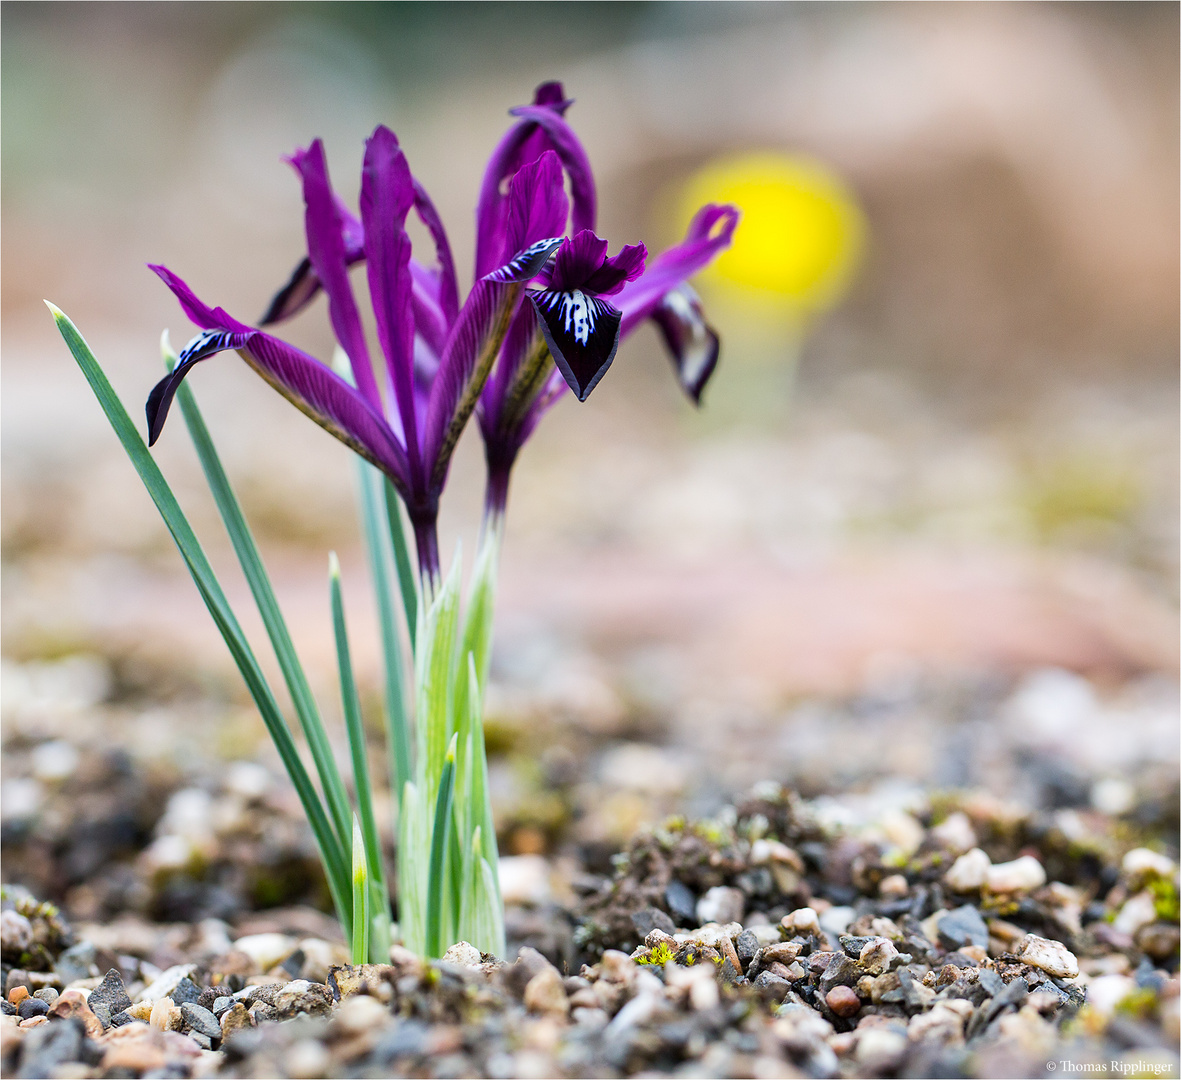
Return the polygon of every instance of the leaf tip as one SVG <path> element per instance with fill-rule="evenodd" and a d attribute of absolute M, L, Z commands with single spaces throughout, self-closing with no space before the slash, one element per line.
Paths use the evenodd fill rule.
<path fill-rule="evenodd" d="M 329 572 L 330 580 L 335 583 L 339 584 L 341 574 L 339 561 L 335 551 L 329 551 Z"/>
<path fill-rule="evenodd" d="M 43 301 L 53 316 L 56 322 L 60 323 L 64 321 L 69 322 L 68 318 L 63 311 L 47 299 Z"/>

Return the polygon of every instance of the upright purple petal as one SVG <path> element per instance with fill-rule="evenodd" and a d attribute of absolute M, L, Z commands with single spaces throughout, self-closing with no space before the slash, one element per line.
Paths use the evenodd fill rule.
<path fill-rule="evenodd" d="M 155 387 L 148 401 L 149 441 L 157 440 L 176 390 L 195 364 L 223 350 L 237 350 L 263 378 L 319 424 L 390 476 L 402 492 L 407 491 L 407 459 L 389 426 L 359 392 L 320 361 L 273 336 L 254 329 L 230 317 L 220 307 L 212 309 L 199 300 L 183 280 L 161 265 L 150 266 L 175 294 L 185 312 L 204 331 L 180 354 L 178 366 Z"/>
<path fill-rule="evenodd" d="M 626 335 L 657 308 L 667 293 L 701 270 L 730 245 L 740 215 L 738 209 L 731 205 L 707 204 L 698 211 L 688 229 L 684 241 L 662 253 L 650 262 L 642 276 L 624 286 L 613 300 L 623 314 L 622 334 Z"/>
<path fill-rule="evenodd" d="M 507 262 L 519 252 L 544 239 L 559 237 L 563 234 L 569 213 L 569 203 L 564 189 L 561 163 L 556 153 L 547 150 L 535 161 L 522 167 L 513 177 L 508 205 L 505 245 L 501 253 L 501 262 Z"/>
<path fill-rule="evenodd" d="M 422 185 L 413 179 L 415 209 L 419 217 L 430 233 L 435 246 L 437 259 L 439 263 L 439 278 L 438 301 L 444 317 L 449 325 L 455 321 L 459 306 L 457 275 L 450 245 L 444 226 L 435 206 Z"/>
<path fill-rule="evenodd" d="M 414 404 L 414 351 L 413 282 L 410 267 L 411 241 L 404 228 L 406 217 L 415 200 L 414 184 L 404 156 L 392 131 L 380 125 L 366 143 L 360 199 L 370 293 L 375 313 L 378 338 L 385 356 L 413 474 L 420 473 L 419 443 Z"/>
<path fill-rule="evenodd" d="M 294 154 L 292 161 L 302 177 L 306 212 L 305 217 L 309 256 L 314 269 L 328 295 L 330 318 L 337 338 L 349 358 L 356 385 L 366 399 L 379 413 L 383 407 L 373 372 L 359 315 L 347 272 L 348 264 L 343 234 L 343 225 L 330 184 L 322 142 L 317 138 L 308 150 Z"/>
<path fill-rule="evenodd" d="M 635 245 L 625 245 L 618 254 L 605 260 L 602 266 L 591 274 L 584 283 L 583 288 L 598 295 L 611 295 L 620 291 L 626 282 L 632 281 L 642 274 L 647 256 L 646 246 L 642 243 Z"/>
<path fill-rule="evenodd" d="M 607 255 L 608 241 L 595 235 L 592 230 L 586 229 L 577 233 L 560 248 L 555 258 L 549 288 L 558 291 L 565 291 L 582 288 L 590 277 L 603 265 Z"/>
<path fill-rule="evenodd" d="M 573 199 L 572 226 L 575 230 L 594 227 L 596 218 L 596 196 L 593 175 L 586 153 L 574 132 L 562 117 L 571 102 L 563 98 L 561 83 L 547 83 L 538 88 L 532 105 L 511 111 L 519 120 L 505 135 L 492 154 L 484 175 L 477 208 L 476 277 L 483 277 L 494 269 L 504 257 L 507 201 L 502 189 L 503 181 L 548 149 L 555 150 L 570 180 Z"/>

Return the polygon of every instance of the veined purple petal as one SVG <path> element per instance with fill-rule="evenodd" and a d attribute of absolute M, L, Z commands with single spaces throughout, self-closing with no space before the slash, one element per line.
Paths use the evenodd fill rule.
<path fill-rule="evenodd" d="M 570 180 L 573 198 L 572 226 L 575 230 L 594 227 L 596 218 L 596 196 L 593 176 L 587 156 L 576 135 L 562 117 L 570 102 L 563 99 L 561 84 L 548 83 L 538 87 L 533 104 L 510 111 L 519 120 L 503 137 L 490 158 L 482 183 L 477 209 L 476 277 L 483 277 L 496 267 L 504 256 L 507 206 L 502 186 L 504 180 L 549 149 L 556 152 Z"/>
<path fill-rule="evenodd" d="M 563 176 L 560 162 L 555 152 L 547 150 L 537 160 L 520 168 L 511 180 L 506 227 L 506 240 L 501 261 L 508 261 L 518 253 L 539 241 L 563 236 L 569 212 L 569 204 L 563 185 Z"/>
<path fill-rule="evenodd" d="M 618 310 L 606 301 L 577 289 L 570 292 L 549 289 L 529 294 L 540 319 L 542 332 L 557 366 L 580 401 L 584 401 L 606 372 L 613 360 L 618 347 L 621 317 Z"/>
<path fill-rule="evenodd" d="M 618 292 L 624 284 L 642 274 L 647 252 L 643 244 L 626 246 L 614 257 L 607 258 L 607 241 L 599 238 L 590 230 L 581 230 L 558 252 L 547 288 L 558 291 L 570 291 L 578 289 L 598 295 L 608 295 Z"/>
<path fill-rule="evenodd" d="M 203 331 L 181 353 L 176 368 L 153 389 L 147 405 L 150 444 L 157 440 L 178 386 L 197 363 L 220 351 L 235 350 L 268 382 L 324 428 L 390 476 L 402 492 L 407 490 L 407 459 L 388 424 L 353 387 L 317 359 L 264 332 L 253 329 L 227 315 L 221 308 L 210 308 L 197 298 L 185 282 L 163 266 L 150 266 L 174 293 L 187 314 Z"/>
<path fill-rule="evenodd" d="M 701 394 L 716 366 L 719 354 L 720 344 L 717 333 L 706 323 L 698 296 L 689 284 L 683 284 L 667 292 L 651 316 L 658 326 L 669 350 L 679 383 L 695 404 L 700 404 Z"/>
<path fill-rule="evenodd" d="M 413 285 L 410 265 L 411 243 L 403 224 L 415 200 L 414 184 L 404 156 L 392 131 L 380 125 L 366 143 L 360 199 L 370 293 L 375 313 L 378 339 L 385 355 L 413 475 L 420 475 L 419 439 L 414 404 L 414 348 Z"/>
<path fill-rule="evenodd" d="M 418 180 L 413 179 L 415 209 L 420 219 L 429 231 L 434 242 L 439 266 L 438 302 L 448 326 L 455 321 L 459 307 L 457 278 L 453 256 L 447 235 L 441 219 L 431 199 Z"/>
<path fill-rule="evenodd" d="M 740 216 L 738 208 L 731 205 L 708 204 L 700 209 L 689 226 L 684 241 L 660 254 L 650 263 L 641 277 L 625 285 L 616 296 L 615 302 L 623 314 L 622 334 L 627 335 L 659 306 L 665 294 L 705 267 L 730 244 Z"/>
<path fill-rule="evenodd" d="M 307 150 L 293 155 L 292 161 L 302 177 L 306 211 L 305 218 L 309 258 L 328 296 L 330 317 L 337 338 L 349 358 L 355 382 L 362 395 L 380 413 L 382 406 L 354 296 L 349 281 L 342 223 L 330 184 L 322 142 L 317 138 Z"/>
<path fill-rule="evenodd" d="M 526 282 L 537 276 L 549 261 L 554 252 L 564 244 L 564 238 L 559 236 L 538 241 L 527 248 L 519 252 L 504 265 L 485 276 L 483 280 L 497 283 Z"/>

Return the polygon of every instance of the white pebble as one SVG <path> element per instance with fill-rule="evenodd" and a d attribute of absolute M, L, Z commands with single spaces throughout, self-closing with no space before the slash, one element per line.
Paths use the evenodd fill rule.
<path fill-rule="evenodd" d="M 1112 925 L 1115 930 L 1132 936 L 1142 927 L 1156 921 L 1156 908 L 1155 899 L 1151 892 L 1145 891 L 1133 896 L 1126 901 L 1114 920 Z"/>
<path fill-rule="evenodd" d="M 1178 869 L 1171 859 L 1147 848 L 1141 847 L 1128 851 L 1122 862 L 1122 872 L 1130 879 L 1138 879 L 1142 877 L 1157 877 L 1171 879 Z"/>
<path fill-rule="evenodd" d="M 296 947 L 296 939 L 280 933 L 261 933 L 238 938 L 233 945 L 234 949 L 246 953 L 261 972 L 266 972 L 290 956 Z"/>
<path fill-rule="evenodd" d="M 1024 893 L 1040 888 L 1047 880 L 1044 868 L 1034 856 L 1026 855 L 1010 862 L 992 865 L 988 871 L 986 882 L 988 889 L 994 893 Z"/>
<path fill-rule="evenodd" d="M 1057 978 L 1072 979 L 1079 975 L 1078 959 L 1061 943 L 1030 934 L 1020 940 L 1015 951 L 1019 959 L 1032 967 L 1036 967 Z"/>
<path fill-rule="evenodd" d="M 258 763 L 246 761 L 235 761 L 227 768 L 224 782 L 226 789 L 248 799 L 258 799 L 268 791 L 271 786 L 271 777 L 269 771 Z"/>
<path fill-rule="evenodd" d="M 741 890 L 726 886 L 717 886 L 710 889 L 698 899 L 696 906 L 696 914 L 699 924 L 703 925 L 709 923 L 725 924 L 733 922 L 741 922 L 745 906 L 745 897 Z"/>
<path fill-rule="evenodd" d="M 782 927 L 788 932 L 789 936 L 819 936 L 821 932 L 821 926 L 817 912 L 812 907 L 804 907 L 791 912 L 781 920 Z"/>
<path fill-rule="evenodd" d="M 959 893 L 975 892 L 981 889 L 986 882 L 992 865 L 989 856 L 981 848 L 973 847 L 972 849 L 959 856 L 944 876 L 944 883 L 952 890 Z"/>
<path fill-rule="evenodd" d="M 471 944 L 465 941 L 461 941 L 452 945 L 447 949 L 442 958 L 443 961 L 467 967 L 477 967 L 481 962 L 481 952 Z"/>
<path fill-rule="evenodd" d="M 942 846 L 955 853 L 962 853 L 976 847 L 977 838 L 968 816 L 961 811 L 957 811 L 931 830 L 931 835 Z"/>
<path fill-rule="evenodd" d="M 329 1050 L 318 1039 L 308 1038 L 296 1042 L 288 1049 L 284 1058 L 287 1074 L 297 1080 L 311 1080 L 328 1075 L 328 1070 L 331 1063 L 331 1056 Z"/>
<path fill-rule="evenodd" d="M 1120 1002 L 1137 989 L 1135 981 L 1130 976 L 1119 974 L 1106 974 L 1093 979 L 1086 986 L 1086 1001 L 1088 1008 L 1094 1009 L 1099 1015 L 1107 1017 L 1112 1015 Z"/>
<path fill-rule="evenodd" d="M 1095 782 L 1091 789 L 1090 800 L 1093 807 L 1102 813 L 1112 816 L 1119 816 L 1127 813 L 1135 807 L 1136 795 L 1134 786 L 1127 781 L 1119 778 L 1108 777 Z"/>
<path fill-rule="evenodd" d="M 908 1049 L 908 1040 L 906 1035 L 884 1026 L 867 1028 L 858 1034 L 854 1056 L 865 1072 L 871 1075 L 878 1075 L 896 1068 L 903 1061 Z"/>
<path fill-rule="evenodd" d="M 891 960 L 899 954 L 897 949 L 891 941 L 884 937 L 877 937 L 866 943 L 859 955 L 859 960 L 869 973 L 873 975 L 880 975 L 887 971 Z"/>
<path fill-rule="evenodd" d="M 40 744 L 32 751 L 31 760 L 33 774 L 38 779 L 45 782 L 55 782 L 63 780 L 73 774 L 77 767 L 80 759 L 78 750 L 70 743 L 63 740 L 56 740 Z"/>
<path fill-rule="evenodd" d="M 850 925 L 857 916 L 854 907 L 841 905 L 829 908 L 819 916 L 819 923 L 821 928 L 828 933 L 838 935 L 846 933 Z"/>
<path fill-rule="evenodd" d="M 541 905 L 549 900 L 551 894 L 550 879 L 550 868 L 548 862 L 540 855 L 502 856 L 499 861 L 499 879 L 504 903 L 531 906 Z"/>

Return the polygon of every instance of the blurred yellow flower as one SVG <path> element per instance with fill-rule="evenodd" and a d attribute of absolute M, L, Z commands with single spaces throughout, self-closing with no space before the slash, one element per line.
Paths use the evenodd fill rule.
<path fill-rule="evenodd" d="M 730 202 L 739 206 L 743 215 L 731 247 L 700 275 L 703 283 L 730 299 L 775 319 L 800 322 L 833 306 L 843 295 L 856 271 L 864 245 L 866 231 L 865 218 L 849 187 L 830 169 L 814 159 L 767 150 L 710 162 L 687 183 L 682 196 L 681 213 L 685 220 L 704 202 Z"/>

